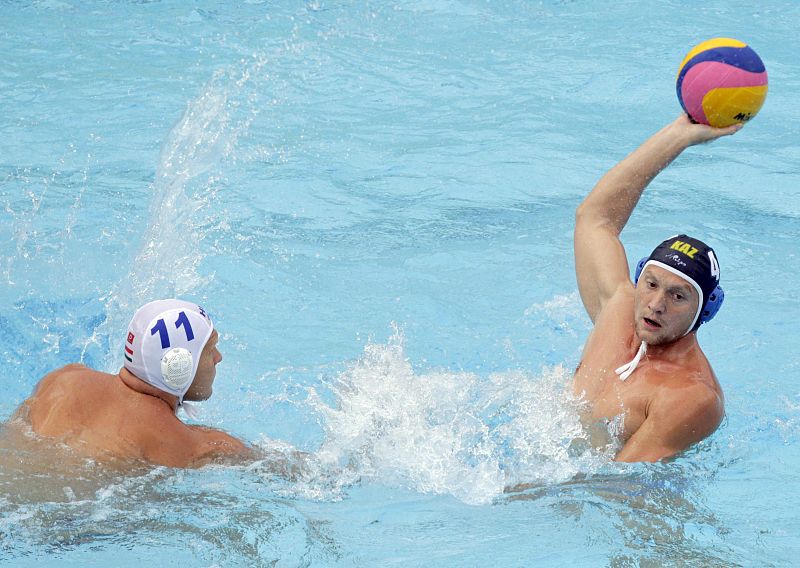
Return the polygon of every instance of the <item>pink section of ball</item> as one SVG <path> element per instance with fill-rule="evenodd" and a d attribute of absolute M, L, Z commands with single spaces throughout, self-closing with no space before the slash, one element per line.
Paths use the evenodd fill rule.
<path fill-rule="evenodd" d="M 759 73 L 745 71 L 724 63 L 713 61 L 697 63 L 685 74 L 681 87 L 681 94 L 684 105 L 689 115 L 697 121 L 706 124 L 708 123 L 702 104 L 704 97 L 708 91 L 717 88 L 727 88 L 761 86 L 767 85 L 767 75 L 766 71 Z"/>

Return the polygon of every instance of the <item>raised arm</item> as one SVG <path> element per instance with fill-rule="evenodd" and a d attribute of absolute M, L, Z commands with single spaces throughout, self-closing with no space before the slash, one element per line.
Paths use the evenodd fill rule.
<path fill-rule="evenodd" d="M 620 286 L 630 282 L 626 255 L 619 237 L 642 193 L 653 178 L 688 147 L 734 133 L 740 129 L 741 124 L 722 129 L 692 123 L 685 114 L 658 132 L 604 175 L 577 209 L 574 242 L 577 281 L 583 304 L 593 322 L 608 300 Z"/>

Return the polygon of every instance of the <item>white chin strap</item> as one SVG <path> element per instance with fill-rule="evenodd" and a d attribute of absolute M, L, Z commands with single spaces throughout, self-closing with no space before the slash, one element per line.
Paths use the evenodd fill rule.
<path fill-rule="evenodd" d="M 185 401 L 182 401 L 178 408 L 179 409 L 183 410 L 183 411 L 189 419 L 197 421 L 200 417 L 200 413 L 195 405 Z"/>
<path fill-rule="evenodd" d="M 640 361 L 647 351 L 647 344 L 643 340 L 636 354 L 632 360 L 616 369 L 615 372 L 619 377 L 621 381 L 627 380 L 637 367 Z"/>

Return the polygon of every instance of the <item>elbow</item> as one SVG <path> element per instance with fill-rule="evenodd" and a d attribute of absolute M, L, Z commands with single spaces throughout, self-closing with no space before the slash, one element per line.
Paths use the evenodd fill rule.
<path fill-rule="evenodd" d="M 575 220 L 576 226 L 579 222 L 587 217 L 587 207 L 585 201 L 579 204 L 575 211 Z"/>
<path fill-rule="evenodd" d="M 575 226 L 590 224 L 593 220 L 601 219 L 597 212 L 596 208 L 584 201 L 577 207 L 575 214 Z"/>
<path fill-rule="evenodd" d="M 577 231 L 579 228 L 592 231 L 606 231 L 616 237 L 618 237 L 624 225 L 616 222 L 613 218 L 609 217 L 609 212 L 597 207 L 596 204 L 588 204 L 584 201 L 577 208 L 575 212 L 575 227 Z"/>

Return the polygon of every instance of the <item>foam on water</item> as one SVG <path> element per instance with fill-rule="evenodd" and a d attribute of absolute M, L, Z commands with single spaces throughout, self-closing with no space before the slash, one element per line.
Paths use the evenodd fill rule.
<path fill-rule="evenodd" d="M 612 435 L 599 445 L 579 418 L 582 405 L 569 391 L 569 372 L 560 366 L 545 369 L 537 375 L 517 370 L 497 373 L 484 377 L 471 373 L 446 370 L 416 371 L 405 355 L 403 334 L 396 330 L 386 344 L 367 344 L 362 356 L 328 385 L 335 401 L 329 404 L 317 389 L 309 388 L 309 403 L 319 412 L 326 437 L 315 457 L 324 467 L 339 468 L 339 481 L 370 479 L 427 493 L 450 494 L 467 503 L 485 503 L 502 494 L 508 487 L 523 483 L 560 483 L 580 474 L 592 474 L 612 459 L 616 446 Z"/>

